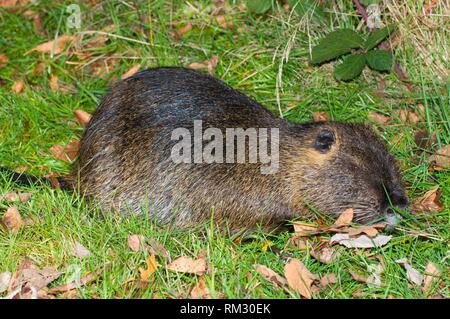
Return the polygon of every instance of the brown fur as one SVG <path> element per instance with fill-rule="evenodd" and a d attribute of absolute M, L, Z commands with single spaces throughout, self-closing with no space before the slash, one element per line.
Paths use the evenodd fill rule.
<path fill-rule="evenodd" d="M 213 218 L 218 224 L 227 223 L 233 228 L 252 228 L 259 224 L 270 227 L 299 216 L 310 215 L 305 203 L 331 216 L 336 216 L 348 207 L 354 207 L 356 221 L 369 222 L 389 213 L 388 197 L 393 205 L 406 206 L 406 198 L 395 162 L 383 143 L 367 126 L 339 122 L 293 124 L 277 118 L 251 99 L 212 77 L 189 70 L 178 68 L 159 68 L 144 71 L 116 84 L 103 99 L 86 129 L 80 145 L 80 151 L 76 167 L 81 192 L 99 202 L 105 210 L 114 208 L 123 212 L 144 213 L 154 217 L 161 224 L 173 223 L 180 228 L 192 227 Z M 209 127 L 280 128 L 280 167 L 278 173 L 265 175 L 260 172 L 261 164 L 174 164 L 170 158 L 170 151 L 175 142 L 170 140 L 171 131 L 179 126 L 192 130 L 193 121 L 203 119 L 203 129 Z M 330 150 L 321 151 L 316 145 L 324 135 Z M 331 132 L 334 136 L 332 142 L 327 141 L 326 136 Z"/>

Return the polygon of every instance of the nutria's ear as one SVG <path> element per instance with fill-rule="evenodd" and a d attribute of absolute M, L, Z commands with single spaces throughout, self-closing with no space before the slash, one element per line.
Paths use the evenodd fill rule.
<path fill-rule="evenodd" d="M 330 129 L 322 129 L 317 136 L 314 144 L 314 148 L 319 151 L 323 153 L 324 153 L 330 150 L 332 145 L 335 143 L 335 136 L 334 132 Z"/>

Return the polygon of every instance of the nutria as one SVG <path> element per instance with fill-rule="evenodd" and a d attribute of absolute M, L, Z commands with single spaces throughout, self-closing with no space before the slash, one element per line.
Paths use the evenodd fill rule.
<path fill-rule="evenodd" d="M 403 208 L 408 204 L 397 165 L 380 138 L 366 125 L 336 122 L 322 122 L 295 124 L 277 117 L 252 99 L 213 77 L 193 70 L 173 67 L 146 69 L 122 81 L 110 89 L 93 115 L 80 142 L 80 150 L 75 167 L 80 191 L 100 204 L 107 211 L 113 208 L 124 213 L 149 214 L 161 225 L 171 223 L 180 228 L 188 228 L 212 219 L 219 224 L 225 223 L 233 229 L 248 229 L 259 225 L 273 227 L 300 216 L 310 216 L 312 209 L 335 218 L 348 207 L 354 208 L 354 222 L 367 223 L 393 214 L 392 206 Z M 217 128 L 224 131 L 228 128 L 278 129 L 278 141 L 272 136 L 279 151 L 276 172 L 263 173 L 262 168 L 268 165 L 257 161 L 240 163 L 199 161 L 195 154 L 188 154 L 193 162 L 177 162 L 171 157 L 174 147 L 179 141 L 173 139 L 173 132 L 181 128 L 195 135 L 193 121 L 201 121 L 202 129 Z M 261 148 L 259 144 L 245 151 L 246 158 Z M 224 151 L 218 148 L 210 154 L 224 156 Z M 237 141 L 233 137 L 234 152 L 238 149 Z M 208 140 L 200 142 L 203 147 Z"/>

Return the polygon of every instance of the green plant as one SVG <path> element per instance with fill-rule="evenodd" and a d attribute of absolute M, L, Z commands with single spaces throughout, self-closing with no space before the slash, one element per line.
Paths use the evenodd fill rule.
<path fill-rule="evenodd" d="M 353 79 L 360 75 L 365 66 L 368 65 L 371 69 L 379 71 L 390 71 L 393 64 L 393 58 L 392 53 L 385 50 L 377 49 L 377 45 L 387 38 L 394 31 L 395 27 L 390 25 L 369 34 L 366 39 L 362 38 L 356 31 L 349 29 L 338 29 L 328 34 L 320 40 L 319 44 L 312 49 L 311 56 L 311 64 L 321 64 L 339 57 L 345 55 L 342 63 L 336 65 L 334 71 L 334 75 L 336 79 L 345 81 Z"/>

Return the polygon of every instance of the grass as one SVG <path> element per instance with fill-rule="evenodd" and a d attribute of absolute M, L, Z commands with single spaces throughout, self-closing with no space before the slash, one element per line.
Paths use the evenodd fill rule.
<path fill-rule="evenodd" d="M 161 228 L 148 219 L 100 215 L 98 210 L 77 195 L 41 186 L 20 188 L 0 174 L 0 194 L 23 191 L 34 193 L 31 200 L 18 206 L 21 215 L 35 220 L 33 225 L 22 228 L 17 234 L 0 231 L 0 272 L 15 270 L 21 258 L 28 256 L 40 267 L 53 266 L 64 273 L 53 285 L 63 284 L 76 273 L 84 275 L 110 264 L 95 281 L 79 289 L 79 296 L 85 298 L 173 298 L 188 297 L 190 287 L 197 282 L 198 277 L 170 272 L 160 267 L 147 287 L 140 287 L 138 267 L 145 267 L 146 251 L 132 252 L 126 243 L 128 234 L 141 234 L 155 239 L 165 246 L 172 258 L 183 255 L 195 257 L 204 249 L 213 270 L 204 277 L 214 297 L 223 293 L 226 298 L 284 298 L 299 297 L 295 292 L 274 288 L 254 271 L 254 263 L 263 264 L 282 274 L 287 257 L 299 258 L 314 274 L 336 273 L 338 282 L 315 294 L 314 298 L 350 298 L 357 296 L 368 298 L 426 298 L 421 289 L 410 285 L 403 268 L 394 261 L 405 256 L 422 273 L 430 260 L 443 272 L 439 281 L 428 294 L 449 296 L 450 175 L 448 171 L 430 171 L 427 162 L 429 155 L 439 148 L 450 143 L 449 89 L 445 75 L 435 75 L 442 67 L 428 67 L 415 52 L 409 22 L 415 29 L 422 27 L 413 14 L 412 20 L 394 18 L 408 34 L 397 50 L 397 58 L 408 72 L 415 89 L 411 92 L 391 74 L 378 74 L 366 70 L 360 79 L 347 83 L 339 83 L 332 79 L 332 66 L 311 67 L 307 62 L 310 49 L 326 31 L 340 27 L 356 28 L 361 21 L 350 1 L 344 1 L 335 8 L 326 24 L 320 25 L 307 17 L 299 17 L 278 6 L 265 16 L 253 16 L 236 4 L 225 16 L 233 25 L 232 29 L 220 26 L 210 12 L 212 8 L 208 1 L 129 1 L 94 1 L 82 4 L 81 32 L 105 30 L 110 25 L 108 39 L 103 46 L 89 49 L 92 56 L 86 60 L 79 59 L 73 50 L 51 58 L 47 54 L 29 51 L 59 34 L 76 33 L 65 24 L 67 3 L 56 1 L 40 1 L 13 11 L 0 8 L 0 51 L 9 57 L 9 64 L 0 70 L 0 165 L 14 169 L 26 166 L 31 173 L 41 176 L 52 172 L 67 173 L 71 165 L 55 159 L 48 150 L 54 144 L 64 145 L 80 137 L 82 130 L 74 124 L 73 111 L 80 108 L 91 113 L 109 85 L 134 65 L 139 64 L 141 68 L 171 65 L 186 66 L 218 55 L 220 60 L 214 74 L 232 86 L 250 95 L 276 113 L 296 122 L 312 120 L 312 112 L 324 111 L 334 120 L 368 122 L 369 110 L 391 116 L 395 110 L 414 110 L 420 102 L 425 108 L 424 121 L 410 125 L 394 117 L 392 125 L 376 127 L 400 162 L 409 195 L 412 202 L 434 186 L 439 186 L 443 211 L 410 216 L 386 247 L 364 251 L 337 247 L 341 255 L 337 261 L 325 266 L 312 258 L 307 250 L 293 249 L 286 246 L 290 236 L 287 232 L 275 235 L 257 231 L 247 243 L 236 243 L 207 224 L 200 232 L 182 232 Z M 382 256 L 386 265 L 382 287 L 374 288 L 353 280 L 347 269 L 366 274 L 368 265 L 380 263 L 375 256 Z M 414 143 L 414 133 L 422 128 L 436 133 L 436 143 L 431 149 L 421 149 Z M 92 251 L 93 256 L 82 259 L 70 256 L 68 247 L 74 239 Z M 68 94 L 50 90 L 50 75 L 56 75 L 62 82 L 74 86 Z M 34 31 L 32 19 L 23 15 L 29 9 L 39 12 L 43 20 L 41 35 Z M 430 43 L 431 56 L 448 56 L 448 47 L 439 43 Z M 94 75 L 95 63 L 116 61 L 110 72 Z M 194 27 L 178 41 L 174 39 L 173 31 L 190 21 Z M 25 91 L 18 95 L 10 90 L 14 81 L 25 79 Z M 447 39 L 445 26 L 434 30 L 436 39 Z M 420 14 L 419 4 L 414 1 L 405 1 L 413 13 Z M 80 45 L 84 48 L 95 35 L 84 34 Z M 434 22 L 449 13 L 438 6 Z M 6 210 L 9 204 L 0 200 L 0 217 Z M 436 239 L 415 235 L 414 230 L 429 234 Z M 35 73 L 35 67 L 44 62 L 43 72 Z M 384 79 L 387 88 L 380 89 L 380 79 Z M 309 238 L 316 245 L 321 238 Z M 389 8 L 386 19 L 394 15 Z"/>

